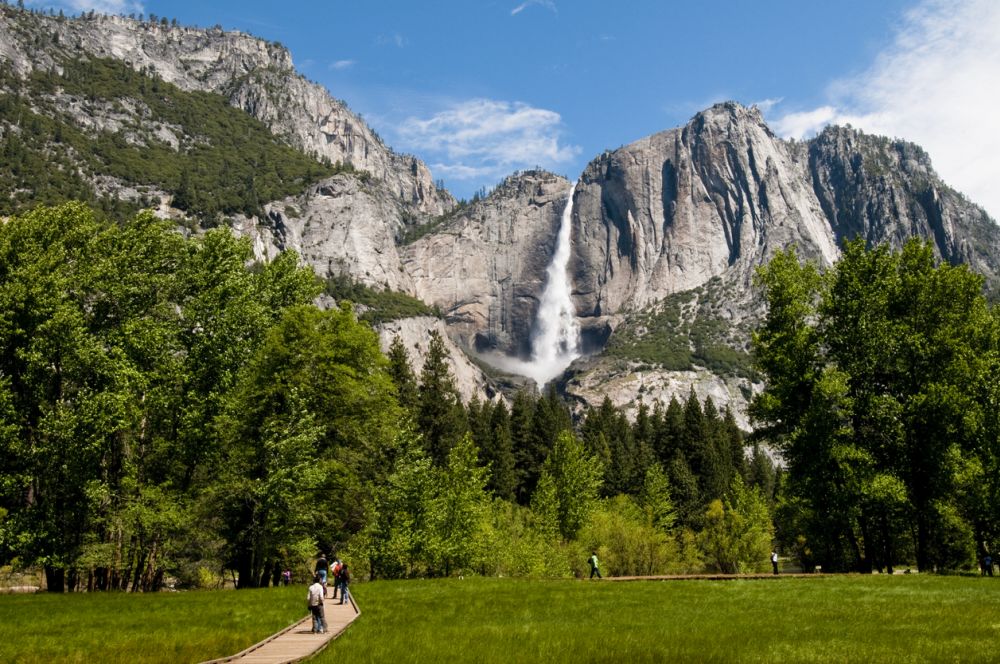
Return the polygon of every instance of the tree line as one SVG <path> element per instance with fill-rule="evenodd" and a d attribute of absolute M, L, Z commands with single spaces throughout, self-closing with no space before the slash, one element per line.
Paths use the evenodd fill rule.
<path fill-rule="evenodd" d="M 643 409 L 634 424 L 608 402 L 576 422 L 556 393 L 521 393 L 510 401 L 461 403 L 447 367 L 442 339 L 431 335 L 420 375 L 414 375 L 401 341 L 383 356 L 374 330 L 358 320 L 349 302 L 325 312 L 311 304 L 324 285 L 289 252 L 268 263 L 254 263 L 249 242 L 219 228 L 188 238 L 147 212 L 115 224 L 85 205 L 73 203 L 12 217 L 0 229 L 0 452 L 0 563 L 43 567 L 49 589 L 154 590 L 169 580 L 188 587 L 213 583 L 227 569 L 243 588 L 274 583 L 284 565 L 304 569 L 317 551 L 339 549 L 361 573 L 373 576 L 439 575 L 460 572 L 568 575 L 584 562 L 583 548 L 600 547 L 612 571 L 663 570 L 706 564 L 699 533 L 709 522 L 702 505 L 717 499 L 721 511 L 738 509 L 731 489 L 765 500 L 738 461 L 739 433 L 729 415 L 691 395 L 686 402 Z M 686 481 L 675 503 L 671 484 Z"/>
<path fill-rule="evenodd" d="M 997 313 L 984 298 L 982 278 L 961 265 L 936 264 L 931 245 L 914 239 L 897 253 L 882 245 L 869 249 L 861 239 L 847 243 L 840 261 L 825 273 L 798 259 L 793 249 L 779 254 L 757 276 L 768 302 L 768 317 L 752 338 L 755 359 L 766 378 L 766 388 L 750 406 L 757 434 L 780 450 L 788 469 L 776 516 L 783 539 L 807 567 L 820 564 L 824 570 L 891 571 L 896 564 L 915 564 L 921 571 L 965 569 L 1000 545 L 1000 382 L 1000 339 Z"/>
<path fill-rule="evenodd" d="M 154 590 L 169 582 L 188 587 L 217 585 L 224 571 L 245 588 L 274 584 L 285 566 L 305 573 L 318 551 L 336 551 L 364 578 L 396 578 L 466 574 L 557 576 L 581 575 L 592 550 L 611 574 L 764 570 L 774 542 L 806 569 L 865 569 L 914 562 L 923 570 L 965 568 L 997 538 L 997 325 L 974 276 L 963 268 L 936 265 L 926 245 L 912 244 L 901 253 L 849 244 L 841 262 L 826 274 L 781 253 L 759 276 L 770 310 L 753 343 L 756 363 L 768 382 L 751 406 L 757 431 L 747 439 L 731 412 L 695 395 L 639 406 L 631 418 L 609 400 L 575 414 L 554 390 L 463 404 L 448 368 L 443 338 L 429 334 L 418 371 L 400 338 L 383 355 L 375 332 L 346 301 L 326 312 L 312 304 L 325 285 L 289 251 L 268 263 L 254 262 L 249 242 L 219 228 L 190 238 L 146 212 L 117 224 L 79 203 L 14 216 L 0 227 L 0 552 L 0 564 L 44 568 L 49 589 Z"/>

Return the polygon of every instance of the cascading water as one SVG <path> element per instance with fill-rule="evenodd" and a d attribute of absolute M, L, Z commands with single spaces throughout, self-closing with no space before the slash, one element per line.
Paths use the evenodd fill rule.
<path fill-rule="evenodd" d="M 564 371 L 574 359 L 580 356 L 579 345 L 579 328 L 571 295 L 571 287 L 567 272 L 571 251 L 571 242 L 573 199 L 576 187 L 575 182 L 570 190 L 568 200 L 562 215 L 554 255 L 547 269 L 547 280 L 540 302 L 531 338 L 532 342 L 531 361 L 524 364 L 522 373 L 534 379 L 540 388 Z"/>

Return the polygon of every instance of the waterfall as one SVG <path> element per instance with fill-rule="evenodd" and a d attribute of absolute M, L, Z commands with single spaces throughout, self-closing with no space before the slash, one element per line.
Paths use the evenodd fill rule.
<path fill-rule="evenodd" d="M 532 353 L 530 362 L 525 364 L 524 373 L 535 380 L 540 388 L 563 372 L 573 360 L 580 356 L 579 345 L 579 328 L 571 295 L 571 285 L 567 272 L 571 251 L 571 242 L 573 199 L 577 184 L 575 182 L 570 190 L 567 203 L 562 214 L 555 251 L 546 273 L 547 277 L 531 337 Z"/>

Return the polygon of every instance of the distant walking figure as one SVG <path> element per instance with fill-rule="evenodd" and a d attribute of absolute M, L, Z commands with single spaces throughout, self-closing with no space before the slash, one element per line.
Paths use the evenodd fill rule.
<path fill-rule="evenodd" d="M 774 575 L 779 575 L 778 566 L 778 555 L 776 551 L 772 551 L 770 560 L 772 565 Z"/>
<path fill-rule="evenodd" d="M 316 563 L 314 570 L 323 588 L 324 593 L 324 597 L 326 596 L 327 580 L 329 565 L 324 553 L 321 553 L 319 558 Z"/>
<path fill-rule="evenodd" d="M 593 579 L 595 573 L 599 579 L 603 578 L 599 569 L 599 563 L 596 552 L 592 552 L 592 554 L 588 561 L 591 570 L 589 579 Z"/>
<path fill-rule="evenodd" d="M 339 578 L 339 574 L 342 567 L 342 562 L 334 556 L 330 556 L 333 560 L 330 571 L 330 575 L 332 578 L 333 591 L 332 595 L 332 599 L 337 599 L 338 595 L 338 590 L 340 586 Z"/>
<path fill-rule="evenodd" d="M 314 583 L 309 587 L 307 595 L 307 605 L 313 617 L 313 624 L 312 633 L 324 633 L 326 630 L 325 613 L 323 603 L 325 595 L 325 591 L 318 574 L 314 576 Z"/>
<path fill-rule="evenodd" d="M 350 582 L 350 575 L 347 564 L 343 563 L 340 568 L 338 576 L 338 584 L 340 589 L 341 599 L 341 604 L 347 603 L 349 597 L 348 590 L 348 586 Z"/>
<path fill-rule="evenodd" d="M 987 553 L 983 558 L 983 567 L 982 574 L 985 576 L 993 576 L 993 561 L 991 556 Z"/>

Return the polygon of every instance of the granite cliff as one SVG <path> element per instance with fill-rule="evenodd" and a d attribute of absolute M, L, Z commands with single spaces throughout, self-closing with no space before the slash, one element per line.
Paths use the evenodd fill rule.
<path fill-rule="evenodd" d="M 731 406 L 744 426 L 743 405 L 756 388 L 747 353 L 750 330 L 763 313 L 752 274 L 776 252 L 794 243 L 800 254 L 826 267 L 836 260 L 842 240 L 858 236 L 897 247 L 913 236 L 929 240 L 942 260 L 968 264 L 983 275 L 994 294 L 1000 283 L 1000 230 L 984 211 L 941 182 L 923 149 L 904 141 L 868 135 L 850 127 L 830 127 L 808 142 L 783 141 L 771 131 L 758 110 L 727 101 L 697 114 L 688 123 L 595 157 L 580 175 L 573 202 L 570 280 L 586 353 L 557 384 L 580 403 L 597 403 L 607 395 L 621 405 L 695 392 Z M 260 258 L 293 248 L 323 277 L 344 274 L 369 287 L 403 292 L 439 309 L 443 317 L 393 322 L 382 327 L 383 343 L 399 333 L 418 359 L 428 328 L 447 330 L 454 368 L 466 397 L 495 389 L 467 355 L 528 357 L 539 299 L 572 182 L 551 172 L 531 171 L 511 175 L 485 197 L 461 205 L 434 183 L 427 167 L 418 158 L 393 152 L 348 106 L 297 73 L 285 47 L 240 33 L 89 14 L 77 19 L 40 15 L 4 5 L 0 7 L 0 66 L 22 80 L 89 59 L 109 59 L 183 90 L 215 94 L 264 125 L 264 132 L 317 161 L 344 165 L 221 220 L 251 239 Z M 152 116 L 150 107 L 133 98 L 95 99 L 58 90 L 58 80 L 42 104 L 29 99 L 37 112 L 58 108 L 78 132 L 142 149 L 185 151 L 202 139 L 183 135 L 183 127 Z M 198 228 L 175 204 L 182 193 L 165 185 L 139 187 L 89 165 L 86 173 L 98 191 L 129 200 L 153 200 L 162 214 Z M 0 139 L 20 134 L 15 122 L 0 121 Z"/>

